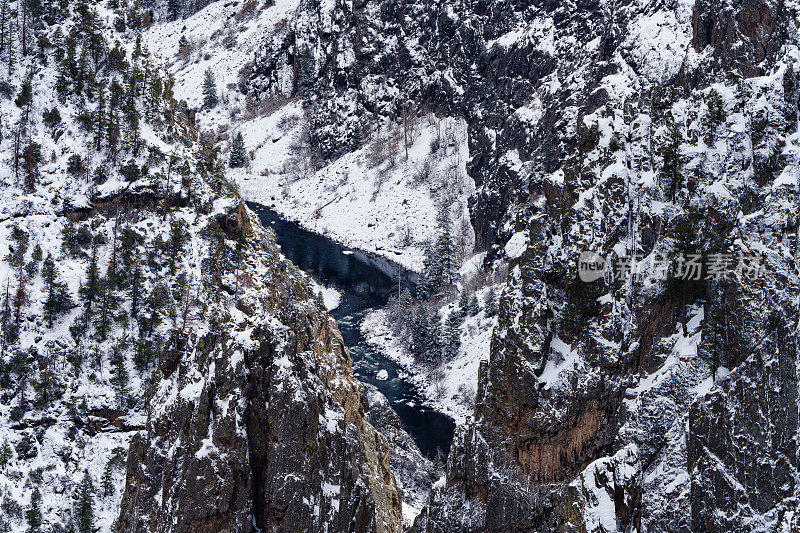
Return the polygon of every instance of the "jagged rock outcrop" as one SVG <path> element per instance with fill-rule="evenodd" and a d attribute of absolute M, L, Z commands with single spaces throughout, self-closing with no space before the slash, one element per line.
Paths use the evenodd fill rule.
<path fill-rule="evenodd" d="M 228 316 L 217 317 L 197 341 L 196 349 L 177 360 L 174 365 L 162 365 L 160 378 L 149 406 L 147 430 L 133 439 L 129 453 L 127 479 L 118 524 L 122 531 L 233 532 L 278 530 L 395 532 L 400 530 L 400 499 L 390 467 L 388 442 L 365 419 L 349 356 L 333 319 L 320 307 L 302 273 L 283 258 L 265 230 L 247 213 L 249 248 L 242 266 L 254 274 L 248 289 Z M 231 213 L 231 220 L 241 220 L 242 210 Z"/>
<path fill-rule="evenodd" d="M 432 486 L 440 473 L 431 461 L 423 455 L 411 436 L 403 429 L 403 425 L 398 415 L 392 408 L 385 396 L 379 392 L 377 388 L 367 383 L 360 383 L 361 391 L 361 401 L 370 424 L 387 439 L 391 450 L 390 457 L 390 465 L 398 484 L 402 490 L 402 502 L 416 509 L 422 508 L 426 502 Z"/>
<path fill-rule="evenodd" d="M 568 487 L 565 505 L 565 524 L 564 531 L 573 532 L 602 531 L 641 531 L 641 502 L 642 490 L 641 477 L 642 473 L 638 450 L 635 444 L 630 444 L 612 456 L 599 459 L 587 467 Z"/>
<path fill-rule="evenodd" d="M 717 386 L 693 403 L 688 415 L 687 450 L 687 469 L 691 477 L 691 489 L 688 502 L 691 506 L 691 529 L 716 532 L 742 530 L 747 528 L 769 530 L 797 510 L 800 468 L 797 445 L 798 425 L 798 357 L 796 330 L 775 314 L 787 310 L 796 317 L 796 302 L 790 301 L 798 280 L 793 275 L 785 286 L 783 279 L 769 277 L 754 283 L 736 283 L 735 290 L 738 302 L 751 302 L 738 316 L 751 329 L 752 335 L 743 341 L 743 360 L 728 363 L 732 370 Z M 757 309 L 777 305 L 770 318 L 764 320 Z"/>
<path fill-rule="evenodd" d="M 481 367 L 475 421 L 459 432 L 449 456 L 446 483 L 432 494 L 430 503 L 414 526 L 419 531 L 554 531 L 562 525 L 566 486 L 586 465 L 610 451 L 617 425 L 617 412 L 621 398 L 620 379 L 613 380 L 613 354 L 596 347 L 581 359 L 567 354 L 568 364 L 552 353 L 553 332 L 549 331 L 552 312 L 548 307 L 548 296 L 560 290 L 544 281 L 553 273 L 553 265 L 548 259 L 544 217 L 535 216 L 528 231 L 532 242 L 519 259 L 512 262 L 512 288 L 501 300 L 498 327 L 493 338 L 491 361 Z M 563 367 L 560 380 L 547 365 Z M 588 368 L 587 360 L 598 366 L 593 369 Z"/>
<path fill-rule="evenodd" d="M 759 350 L 738 367 L 716 388 L 692 406 L 689 416 L 687 467 L 691 475 L 691 531 L 718 532 L 757 528 L 769 529 L 769 523 L 796 509 L 798 488 L 797 426 L 798 422 L 797 359 L 796 347 L 785 332 L 778 332 L 776 340 L 767 340 L 763 351 Z"/>
<path fill-rule="evenodd" d="M 788 37 L 791 14 L 790 7 L 782 0 L 769 0 L 738 2 L 732 1 L 696 0 L 692 13 L 693 47 L 697 53 L 710 52 L 717 72 L 735 72 L 745 77 L 763 75 L 765 62 L 774 61 L 777 53 Z M 712 83 L 712 77 L 705 76 L 704 83 Z"/>
<path fill-rule="evenodd" d="M 508 231 L 523 231 L 529 248 L 510 263 L 510 282 L 503 297 L 490 360 L 481 370 L 475 420 L 460 430 L 451 451 L 445 485 L 436 488 L 414 527 L 418 531 L 772 531 L 795 524 L 797 457 L 797 300 L 791 295 L 797 283 L 796 254 L 797 163 L 783 149 L 763 144 L 767 137 L 782 147 L 797 141 L 794 67 L 769 59 L 773 44 L 797 46 L 782 30 L 769 30 L 782 16 L 797 21 L 797 6 L 780 3 L 730 3 L 722 10 L 698 1 L 693 7 L 695 25 L 680 8 L 653 6 L 679 41 L 698 49 L 676 52 L 682 61 L 667 64 L 670 74 L 654 72 L 653 52 L 637 57 L 641 24 L 650 17 L 628 4 L 606 26 L 596 52 L 597 79 L 586 87 L 574 87 L 571 111 L 577 114 L 577 126 L 567 134 L 577 151 L 556 157 L 557 172 L 540 157 L 544 144 L 533 139 L 530 151 L 502 156 L 528 177 L 526 224 L 506 225 Z M 575 261 L 582 250 L 597 250 L 610 261 L 635 252 L 642 258 L 668 255 L 670 246 L 657 235 L 664 231 L 670 244 L 678 241 L 682 222 L 696 212 L 691 243 L 707 253 L 731 256 L 725 283 L 704 278 L 704 296 L 687 302 L 687 287 L 672 293 L 650 271 L 634 281 L 606 278 L 603 292 L 593 295 L 575 279 Z M 647 129 L 682 118 L 688 135 L 680 142 L 693 173 L 673 207 L 651 209 L 664 187 L 661 154 L 648 153 Z M 708 84 L 724 82 L 728 74 L 753 77 L 728 94 L 724 134 L 709 140 Z M 575 314 L 583 297 L 598 303 L 593 317 Z M 752 134 L 741 127 L 751 110 L 762 119 Z M 748 271 L 739 258 L 753 257 L 764 266 L 758 275 Z M 614 79 L 613 71 L 632 88 L 622 96 Z M 634 195 L 630 188 L 635 181 L 644 189 Z M 555 101 L 556 109 L 563 113 L 567 101 Z M 731 197 L 714 189 L 723 182 Z M 591 98 L 580 99 L 583 90 L 593 91 Z M 739 148 L 755 142 L 754 152 Z M 648 87 L 659 78 L 662 88 Z"/>

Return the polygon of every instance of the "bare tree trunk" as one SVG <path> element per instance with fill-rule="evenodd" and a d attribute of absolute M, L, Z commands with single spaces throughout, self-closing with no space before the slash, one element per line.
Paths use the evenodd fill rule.
<path fill-rule="evenodd" d="M 408 136 L 408 122 L 407 109 L 407 105 L 408 104 L 404 103 L 403 108 L 403 125 L 404 141 L 405 159 L 408 160 L 408 143 L 409 145 Z"/>
<path fill-rule="evenodd" d="M 19 161 L 20 139 L 20 132 L 21 124 L 19 124 L 17 130 L 15 134 L 14 149 L 14 163 L 15 179 L 18 186 L 19 184 Z"/>
<path fill-rule="evenodd" d="M 23 56 L 27 56 L 27 0 L 23 0 L 22 19 L 22 52 Z"/>

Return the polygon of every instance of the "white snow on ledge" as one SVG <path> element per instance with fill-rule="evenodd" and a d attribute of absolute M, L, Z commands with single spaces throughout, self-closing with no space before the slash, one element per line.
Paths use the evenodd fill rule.
<path fill-rule="evenodd" d="M 341 299 L 341 294 L 335 287 L 325 286 L 315 280 L 311 276 L 307 276 L 311 284 L 315 294 L 321 293 L 322 295 L 325 307 L 329 311 L 335 309 L 339 306 Z"/>
<path fill-rule="evenodd" d="M 505 245 L 504 250 L 509 259 L 516 259 L 522 255 L 527 247 L 528 238 L 525 232 L 521 231 L 514 234 L 512 236 Z"/>

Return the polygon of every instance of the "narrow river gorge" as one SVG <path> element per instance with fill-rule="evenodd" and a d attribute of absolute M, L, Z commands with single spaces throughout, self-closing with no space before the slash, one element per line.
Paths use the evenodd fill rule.
<path fill-rule="evenodd" d="M 286 220 L 273 210 L 260 204 L 250 203 L 250 207 L 257 213 L 263 225 L 274 230 L 277 242 L 288 259 L 308 273 L 320 284 L 337 290 L 340 296 L 339 305 L 329 312 L 336 320 L 353 362 L 355 378 L 377 387 L 398 415 L 405 429 L 413 438 L 423 454 L 432 459 L 441 454 L 446 457 L 452 440 L 455 424 L 450 417 L 427 406 L 414 386 L 401 378 L 402 373 L 398 365 L 369 346 L 362 335 L 359 325 L 364 316 L 373 310 L 384 307 L 393 290 L 397 290 L 399 275 L 401 284 L 409 286 L 414 285 L 415 277 L 387 259 L 357 250 L 350 250 L 330 239 L 302 228 L 299 224 Z M 380 370 L 387 370 L 388 380 L 379 380 L 376 376 Z"/>

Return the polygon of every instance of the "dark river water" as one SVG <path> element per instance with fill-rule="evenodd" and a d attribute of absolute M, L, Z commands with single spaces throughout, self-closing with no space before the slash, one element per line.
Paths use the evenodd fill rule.
<path fill-rule="evenodd" d="M 385 395 L 398 415 L 406 430 L 414 439 L 424 455 L 433 459 L 439 452 L 446 457 L 452 440 L 455 426 L 454 421 L 446 415 L 424 406 L 414 386 L 398 377 L 399 366 L 374 350 L 367 344 L 360 331 L 359 324 L 362 318 L 372 310 L 384 307 L 390 294 L 397 289 L 398 272 L 401 272 L 401 284 L 412 285 L 415 279 L 392 262 L 357 250 L 351 250 L 327 238 L 306 230 L 295 223 L 281 218 L 273 209 L 251 202 L 249 206 L 259 215 L 263 226 L 272 228 L 285 256 L 324 285 L 335 287 L 341 294 L 339 306 L 330 312 L 336 320 L 353 362 L 355 375 L 360 381 L 374 385 Z M 389 379 L 382 381 L 375 378 L 381 368 L 388 372 Z"/>

